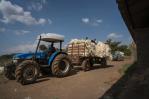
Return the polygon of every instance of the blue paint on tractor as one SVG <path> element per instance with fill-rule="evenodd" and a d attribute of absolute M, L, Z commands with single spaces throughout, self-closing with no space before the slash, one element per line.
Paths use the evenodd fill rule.
<path fill-rule="evenodd" d="M 50 56 L 48 63 L 48 64 L 50 67 L 52 63 L 56 56 L 61 53 L 62 54 L 68 54 L 64 52 L 62 52 L 59 50 L 55 52 Z"/>
<path fill-rule="evenodd" d="M 53 53 L 49 58 L 48 65 L 51 65 L 52 62 L 60 51 L 57 51 Z"/>
<path fill-rule="evenodd" d="M 13 57 L 13 59 L 31 59 L 33 57 L 34 53 L 17 53 L 19 54 L 15 54 Z M 47 53 L 42 52 L 38 52 L 37 54 L 36 52 L 36 58 L 39 59 L 44 59 L 46 54 Z"/>
<path fill-rule="evenodd" d="M 13 57 L 13 59 L 22 59 L 26 60 L 27 59 L 31 59 L 33 57 L 34 53 L 17 53 L 19 54 L 15 54 Z M 58 54 L 68 54 L 59 50 L 58 50 L 56 51 L 49 57 L 48 61 L 48 65 L 51 66 L 52 63 L 55 58 Z M 36 53 L 36 59 L 45 59 L 47 53 L 45 52 L 40 52 Z"/>

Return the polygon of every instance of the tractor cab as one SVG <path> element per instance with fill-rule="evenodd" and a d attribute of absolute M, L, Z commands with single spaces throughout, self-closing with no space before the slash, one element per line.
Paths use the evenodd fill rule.
<path fill-rule="evenodd" d="M 38 36 L 36 42 L 37 40 L 36 45 L 35 43 L 32 49 L 34 49 L 33 52 L 25 53 L 19 53 L 14 55 L 13 58 L 13 63 L 18 64 L 25 60 L 29 60 L 34 59 L 32 60 L 36 61 L 39 65 L 44 66 L 42 65 L 46 66 L 50 65 L 50 64 L 49 60 L 54 53 L 56 53 L 54 54 L 62 52 L 62 43 L 64 40 L 64 36 L 62 35 L 50 33 L 43 33 Z"/>
<path fill-rule="evenodd" d="M 40 64 L 45 65 L 50 65 L 48 62 L 49 58 L 51 58 L 51 56 L 55 53 L 63 52 L 62 51 L 62 43 L 64 40 L 64 36 L 56 34 L 49 33 L 47 34 L 41 34 L 41 35 L 37 37 L 38 41 L 38 43 L 36 47 L 36 50 L 34 55 L 34 59 L 40 63 Z M 41 54 L 40 55 L 40 56 L 37 55 Z"/>

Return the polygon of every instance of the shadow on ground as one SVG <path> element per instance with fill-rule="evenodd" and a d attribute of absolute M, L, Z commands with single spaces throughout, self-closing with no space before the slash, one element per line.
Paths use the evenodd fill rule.
<path fill-rule="evenodd" d="M 121 93 L 125 87 L 126 85 L 126 83 L 128 80 L 132 75 L 134 70 L 135 70 L 135 65 L 137 64 L 134 64 L 129 68 L 128 69 L 125 74 L 125 75 L 120 78 L 109 90 L 105 92 L 105 94 L 101 97 L 98 99 L 118 99 L 118 97 Z"/>
<path fill-rule="evenodd" d="M 102 65 L 98 64 L 97 64 L 93 66 L 90 68 L 90 70 L 84 72 L 87 72 L 98 69 L 107 68 L 113 67 L 113 65 L 100 66 Z M 83 71 L 82 67 L 80 66 L 74 66 L 74 68 L 71 72 L 69 76 L 72 76 L 76 74 L 81 71 Z"/>
<path fill-rule="evenodd" d="M 149 89 L 149 71 L 148 67 L 145 67 L 137 65 L 137 63 L 135 63 L 130 67 L 129 67 L 123 76 L 112 86 L 109 90 L 105 92 L 105 94 L 101 97 L 98 99 L 149 99 L 149 93 L 148 95 Z"/>
<path fill-rule="evenodd" d="M 50 80 L 49 78 L 40 78 L 42 79 L 38 79 L 35 83 L 39 83 Z"/>
<path fill-rule="evenodd" d="M 74 67 L 71 71 L 69 75 L 70 76 L 66 76 L 68 77 L 76 75 L 78 72 L 83 71 L 82 67 L 80 66 L 74 66 Z M 113 67 L 113 65 L 102 66 L 98 64 L 94 65 L 93 67 L 91 67 L 89 71 L 85 71 L 87 72 L 98 69 L 107 68 Z M 44 73 L 43 72 L 42 76 L 38 77 L 41 79 L 42 78 L 52 77 L 56 77 L 54 76 L 50 73 L 48 69 L 46 69 Z M 48 70 L 48 71 L 47 72 L 47 70 Z"/>
<path fill-rule="evenodd" d="M 45 69 L 47 68 L 43 69 L 42 73 L 41 74 L 38 78 L 36 82 L 35 83 L 31 83 L 31 84 L 40 83 L 50 80 L 51 77 L 56 77 L 54 76 L 53 76 L 49 70 L 50 69 Z M 83 71 L 81 67 L 82 66 L 75 66 L 71 71 L 69 75 L 70 76 L 66 76 L 68 77 L 76 75 L 78 72 Z M 85 71 L 87 72 L 98 69 L 107 68 L 113 67 L 113 65 L 101 66 L 97 64 L 98 65 L 95 65 L 92 67 L 91 68 L 89 71 Z M 28 85 L 30 85 L 29 83 Z"/>

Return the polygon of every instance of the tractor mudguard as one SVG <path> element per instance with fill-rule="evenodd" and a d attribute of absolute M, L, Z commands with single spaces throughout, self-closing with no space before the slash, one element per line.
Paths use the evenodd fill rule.
<path fill-rule="evenodd" d="M 67 56 L 67 53 L 59 51 L 54 52 L 49 58 L 48 60 L 48 64 L 50 67 L 52 63 L 56 56 L 60 54 L 66 54 Z"/>

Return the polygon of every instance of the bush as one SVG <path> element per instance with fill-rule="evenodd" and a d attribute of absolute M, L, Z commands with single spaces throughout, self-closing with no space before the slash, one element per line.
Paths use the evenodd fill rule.
<path fill-rule="evenodd" d="M 114 41 L 111 39 L 109 39 L 105 42 L 110 46 L 111 50 L 111 52 L 113 55 L 115 51 L 119 51 L 124 52 L 124 53 L 126 56 L 130 56 L 131 54 L 131 50 L 129 46 L 124 44 L 120 44 L 122 43 L 119 41 Z"/>
<path fill-rule="evenodd" d="M 137 62 L 135 62 L 131 64 L 127 64 L 123 65 L 123 66 L 119 71 L 120 74 L 124 75 L 128 73 L 129 72 L 133 71 L 135 67 L 136 63 Z"/>
<path fill-rule="evenodd" d="M 4 55 L 0 56 L 0 67 L 4 66 L 6 64 L 11 61 L 11 60 L 13 56 L 13 54 L 9 54 L 11 55 Z"/>

